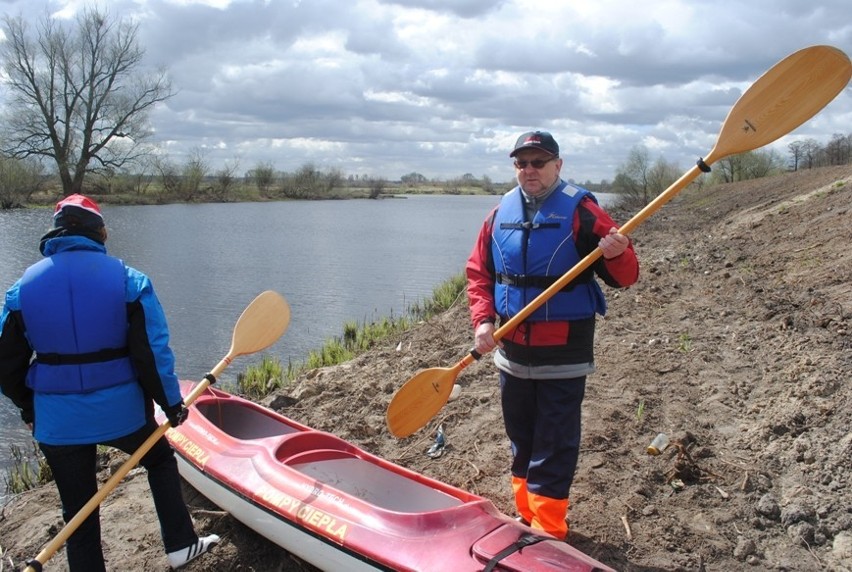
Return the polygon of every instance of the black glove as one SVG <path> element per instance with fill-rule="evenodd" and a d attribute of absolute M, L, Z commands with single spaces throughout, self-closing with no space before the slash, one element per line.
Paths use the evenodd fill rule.
<path fill-rule="evenodd" d="M 172 427 L 177 427 L 187 419 L 189 411 L 184 405 L 183 399 L 181 401 L 174 405 L 164 408 L 164 412 L 168 419 Z"/>
<path fill-rule="evenodd" d="M 22 421 L 26 424 L 30 424 L 34 423 L 34 408 L 30 407 L 25 409 L 21 409 L 21 417 Z"/>

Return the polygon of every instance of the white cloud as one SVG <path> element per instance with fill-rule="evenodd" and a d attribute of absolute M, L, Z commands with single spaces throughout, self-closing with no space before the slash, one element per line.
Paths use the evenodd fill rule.
<path fill-rule="evenodd" d="M 520 0 L 289 0 L 258 2 L 253 0 L 115 0 L 106 4 L 111 12 L 137 18 L 150 65 L 165 64 L 179 93 L 150 116 L 158 138 L 176 161 L 201 148 L 210 164 L 221 165 L 238 157 L 244 170 L 263 160 L 290 171 L 307 162 L 351 172 L 393 178 L 415 171 L 430 177 L 448 178 L 470 173 L 507 181 L 512 175 L 507 152 L 520 132 L 535 128 L 551 130 L 565 150 L 566 170 L 577 181 L 608 179 L 638 143 L 686 169 L 710 150 L 729 109 L 751 82 L 782 57 L 807 45 L 828 43 L 852 54 L 852 25 L 848 17 L 848 0 L 752 0 L 683 0 L 526 3 Z M 849 89 L 793 135 L 827 142 L 835 132 L 849 133 L 852 122 L 852 100 Z M 80 0 L 51 1 L 7 0 L 4 4 L 34 20 L 47 11 L 69 17 L 86 5 Z M 789 136 L 774 145 L 785 154 Z"/>

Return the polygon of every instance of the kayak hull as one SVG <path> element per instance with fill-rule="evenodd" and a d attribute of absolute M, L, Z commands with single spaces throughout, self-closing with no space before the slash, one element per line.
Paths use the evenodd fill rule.
<path fill-rule="evenodd" d="M 188 419 L 178 427 L 165 432 L 175 451 L 181 476 L 199 492 L 253 530 L 302 559 L 323 570 L 482 571 L 498 553 L 507 552 L 492 569 L 531 572 L 585 572 L 613 570 L 563 542 L 541 535 L 502 513 L 486 499 L 384 460 L 330 433 L 318 431 L 254 403 L 215 388 L 209 388 L 191 405 Z M 182 395 L 189 395 L 194 384 L 181 381 Z M 532 545 L 514 545 L 522 538 L 534 538 Z"/>

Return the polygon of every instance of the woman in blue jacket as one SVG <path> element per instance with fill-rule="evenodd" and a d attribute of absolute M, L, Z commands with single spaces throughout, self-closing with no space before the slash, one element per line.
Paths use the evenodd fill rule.
<path fill-rule="evenodd" d="M 41 239 L 40 250 L 44 258 L 31 266 L 7 292 L 0 320 L 0 388 L 20 409 L 52 471 L 60 496 L 64 520 L 68 522 L 97 492 L 96 446 L 102 443 L 132 454 L 158 428 L 154 416 L 154 401 L 164 410 L 173 427 L 185 420 L 187 412 L 181 399 L 165 315 L 148 277 L 105 252 L 107 234 L 100 208 L 95 201 L 82 195 L 70 195 L 56 205 L 52 229 Z M 215 535 L 198 538 L 182 496 L 180 480 L 172 448 L 163 436 L 139 462 L 146 468 L 169 565 L 176 569 L 212 548 L 220 539 Z M 97 508 L 68 539 L 66 552 L 71 572 L 104 572 L 99 513 Z"/>

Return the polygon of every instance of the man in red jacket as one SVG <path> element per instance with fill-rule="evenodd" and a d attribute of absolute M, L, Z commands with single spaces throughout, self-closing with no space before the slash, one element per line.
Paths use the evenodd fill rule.
<path fill-rule="evenodd" d="M 518 515 L 532 527 L 564 540 L 568 533 L 567 515 L 570 489 L 577 464 L 581 435 L 581 410 L 587 375 L 595 370 L 593 350 L 596 314 L 605 315 L 607 303 L 596 277 L 611 287 L 624 288 L 638 280 L 639 265 L 633 247 L 590 192 L 560 179 L 562 164 L 557 143 L 549 132 L 535 131 L 520 135 L 510 155 L 514 160 L 518 186 L 508 192 L 484 222 L 466 266 L 471 316 L 475 333 L 475 350 L 482 355 L 498 347 L 493 359 L 499 371 L 503 417 L 513 454 L 512 483 Z M 525 307 L 598 246 L 603 255 L 567 286 L 553 295 L 516 328 L 495 341 L 493 335 L 498 320 L 505 322 Z"/>

